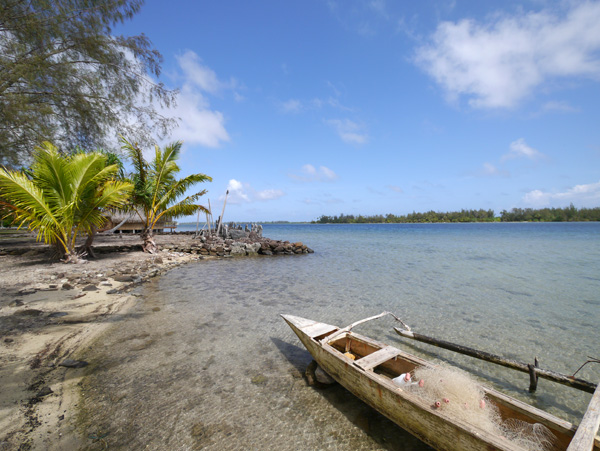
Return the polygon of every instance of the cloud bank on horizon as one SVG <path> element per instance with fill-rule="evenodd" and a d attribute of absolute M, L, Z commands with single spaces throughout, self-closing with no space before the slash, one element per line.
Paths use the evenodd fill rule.
<path fill-rule="evenodd" d="M 165 10 L 159 2 L 150 2 L 135 21 L 151 35 L 152 24 L 166 14 L 176 16 L 183 25 L 168 30 L 156 45 L 167 58 L 164 67 L 169 83 L 180 90 L 177 107 L 165 113 L 181 119 L 173 138 L 185 141 L 185 167 L 210 174 L 215 181 L 209 189 L 220 202 L 228 189 L 233 216 L 240 220 L 312 220 L 323 214 L 372 214 L 474 208 L 502 210 L 517 207 L 565 206 L 572 202 L 579 207 L 600 206 L 600 31 L 600 1 L 518 2 L 403 4 L 384 0 L 343 2 L 333 0 L 302 5 L 251 6 L 239 1 L 236 8 L 187 1 L 181 8 Z M 186 14 L 195 18 L 194 27 L 186 27 Z"/>

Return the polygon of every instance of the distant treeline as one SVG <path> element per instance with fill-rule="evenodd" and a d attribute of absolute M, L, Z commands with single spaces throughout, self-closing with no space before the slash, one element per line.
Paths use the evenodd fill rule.
<path fill-rule="evenodd" d="M 563 208 L 524 209 L 514 208 L 510 211 L 502 210 L 498 218 L 493 210 L 463 210 L 455 212 L 439 212 L 431 211 L 423 213 L 413 213 L 399 216 L 392 214 L 368 216 L 358 215 L 322 216 L 311 222 L 323 224 L 328 223 L 449 223 L 472 222 L 560 222 L 583 221 L 600 221 L 600 207 L 594 208 L 584 208 L 578 209 L 571 204 L 569 207 Z"/>

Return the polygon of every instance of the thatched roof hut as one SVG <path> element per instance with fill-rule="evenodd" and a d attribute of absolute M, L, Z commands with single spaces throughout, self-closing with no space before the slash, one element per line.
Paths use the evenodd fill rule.
<path fill-rule="evenodd" d="M 135 212 L 131 213 L 119 212 L 111 212 L 105 215 L 107 220 L 101 231 L 109 230 L 115 227 L 125 220 L 125 222 L 116 230 L 119 232 L 134 233 L 141 232 L 143 229 L 144 223 L 139 214 Z M 170 218 L 162 219 L 157 222 L 153 229 L 156 232 L 162 232 L 168 229 L 172 232 L 177 227 L 177 223 Z"/>

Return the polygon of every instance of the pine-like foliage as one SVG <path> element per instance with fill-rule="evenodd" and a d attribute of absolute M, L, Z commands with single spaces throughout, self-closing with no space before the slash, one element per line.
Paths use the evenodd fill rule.
<path fill-rule="evenodd" d="M 143 0 L 1 0 L 0 5 L 0 164 L 13 165 L 27 160 L 31 150 L 42 141 L 50 141 L 62 148 L 91 148 L 117 146 L 117 128 L 145 144 L 148 136 L 165 134 L 175 123 L 157 113 L 155 105 L 169 105 L 177 93 L 165 89 L 163 85 L 154 81 L 160 74 L 161 55 L 152 46 L 146 35 L 127 37 L 113 34 L 113 26 L 131 18 L 141 7 Z"/>

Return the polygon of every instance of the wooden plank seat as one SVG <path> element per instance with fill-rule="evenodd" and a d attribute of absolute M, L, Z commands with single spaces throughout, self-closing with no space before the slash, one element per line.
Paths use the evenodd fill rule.
<path fill-rule="evenodd" d="M 303 327 L 302 330 L 305 334 L 312 338 L 321 336 L 328 333 L 333 331 L 338 330 L 338 327 L 316 322 L 314 324 Z"/>
<path fill-rule="evenodd" d="M 395 357 L 401 353 L 400 349 L 390 346 L 386 346 L 381 349 L 355 361 L 355 365 L 356 365 L 365 370 L 370 370 L 383 363 Z"/>

